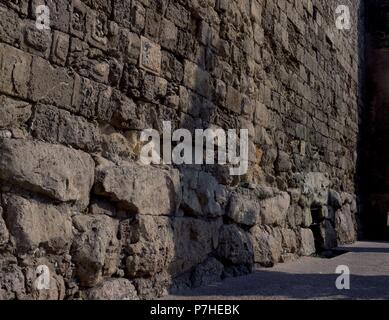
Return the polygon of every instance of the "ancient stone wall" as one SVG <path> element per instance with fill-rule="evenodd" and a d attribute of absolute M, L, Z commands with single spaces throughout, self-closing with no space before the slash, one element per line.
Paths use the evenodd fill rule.
<path fill-rule="evenodd" d="M 82 298 L 86 299 L 151 298 L 164 294 L 168 288 L 196 286 L 251 271 L 255 264 L 267 266 L 315 253 L 315 249 L 324 250 L 356 239 L 356 202 L 354 176 L 356 171 L 360 74 L 358 17 L 361 1 L 308 0 L 0 0 L 0 299 L 45 299 Z M 175 128 L 197 129 L 202 128 L 249 129 L 249 172 L 242 177 L 230 176 L 228 168 L 222 165 L 147 166 L 139 164 L 141 130 L 151 128 L 162 130 L 163 121 L 172 121 Z M 352 16 L 351 30 L 336 30 L 334 9 L 341 4 L 348 4 Z M 43 4 L 50 8 L 50 31 L 36 28 L 36 7 Z M 46 265 L 49 271 L 49 289 L 39 289 L 36 278 Z"/>

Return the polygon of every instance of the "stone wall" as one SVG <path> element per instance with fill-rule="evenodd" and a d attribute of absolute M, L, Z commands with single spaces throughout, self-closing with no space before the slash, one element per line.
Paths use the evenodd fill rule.
<path fill-rule="evenodd" d="M 335 26 L 335 9 L 340 3 L 333 0 L 35 0 L 0 0 L 0 299 L 46 299 L 81 298 L 86 299 L 151 298 L 164 294 L 168 288 L 192 287 L 249 272 L 255 264 L 269 266 L 355 240 L 357 230 L 354 176 L 356 172 L 359 98 L 359 1 L 347 0 L 353 20 L 351 31 L 338 31 Z M 249 172 L 243 177 L 231 177 L 225 166 L 143 166 L 139 164 L 140 131 L 147 128 L 162 130 L 163 120 L 171 120 L 176 128 L 196 128 L 249 129 Z M 35 7 L 45 3 L 50 9 L 50 30 L 37 30 Z M 50 289 L 37 290 L 37 268 L 41 264 L 50 270 Z"/>

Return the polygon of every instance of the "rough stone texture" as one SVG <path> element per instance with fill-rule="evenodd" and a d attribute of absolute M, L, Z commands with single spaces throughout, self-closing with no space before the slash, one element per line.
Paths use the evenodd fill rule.
<path fill-rule="evenodd" d="M 94 179 L 94 164 L 91 158 L 88 154 L 61 146 L 43 143 L 35 141 L 30 141 L 7 139 L 1 139 L 0 144 L 0 178 L 3 180 L 13 184 L 20 185 L 22 188 L 46 195 L 56 200 L 65 202 L 72 201 L 77 202 L 83 206 L 87 205 L 89 201 L 89 195 Z"/>
<path fill-rule="evenodd" d="M 128 206 L 129 210 L 142 214 L 157 215 L 165 215 L 174 214 L 180 203 L 181 194 L 179 186 L 179 173 L 175 170 L 168 170 L 166 171 L 155 169 L 151 167 L 132 164 L 125 166 L 97 167 L 97 193 L 109 197 L 111 201 L 120 202 Z"/>
<path fill-rule="evenodd" d="M 89 290 L 85 294 L 85 298 L 91 300 L 135 300 L 137 297 L 137 293 L 135 288 L 129 280 L 121 278 L 116 279 L 110 279 L 106 280 L 99 285 Z"/>
<path fill-rule="evenodd" d="M 280 1 L 266 0 L 175 1 L 159 0 L 32 0 L 0 1 L 0 299 L 150 299 L 167 293 L 169 287 L 194 286 L 251 271 L 254 264 L 269 266 L 355 240 L 359 231 L 355 177 L 356 173 L 359 115 L 361 96 L 358 20 L 362 1 L 345 1 L 352 15 L 352 29 L 348 32 L 336 30 L 334 12 L 338 4 L 335 0 Z M 141 166 L 139 160 L 141 148 L 140 133 L 144 128 L 162 132 L 162 122 L 169 120 L 174 128 L 201 129 L 249 129 L 249 170 L 241 177 L 230 177 L 228 165 Z M 50 10 L 51 30 L 38 31 L 35 27 L 36 5 L 46 4 Z M 51 283 L 49 289 L 38 290 L 33 286 L 38 265 L 49 266 Z"/>
<path fill-rule="evenodd" d="M 57 208 L 53 205 L 40 203 L 33 200 L 29 200 L 19 196 L 4 194 L 3 196 L 4 216 L 11 236 L 20 252 L 25 251 L 32 251 L 41 246 L 45 247 L 49 251 L 59 253 L 68 251 L 72 238 L 72 224 L 69 210 L 62 208 Z"/>
<path fill-rule="evenodd" d="M 76 273 L 80 280 L 81 285 L 91 287 L 101 282 L 104 276 L 109 277 L 116 272 L 119 261 L 119 251 L 120 253 L 119 241 L 117 238 L 118 222 L 107 216 L 93 215 L 78 215 L 73 218 L 73 222 L 76 229 L 77 233 L 73 242 L 71 252 L 72 250 L 73 259 L 76 265 Z"/>

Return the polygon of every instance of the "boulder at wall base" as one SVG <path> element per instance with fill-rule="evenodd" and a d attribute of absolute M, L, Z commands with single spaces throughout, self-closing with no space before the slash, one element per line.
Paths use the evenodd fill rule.
<path fill-rule="evenodd" d="M 316 251 L 315 246 L 315 242 L 313 233 L 311 229 L 301 228 L 299 232 L 300 236 L 300 255 L 305 256 L 309 256 L 315 253 Z"/>
<path fill-rule="evenodd" d="M 84 292 L 83 297 L 88 300 L 137 300 L 137 292 L 134 286 L 128 279 L 120 278 L 114 278 L 106 280 L 100 284 Z"/>
<path fill-rule="evenodd" d="M 224 265 L 216 259 L 211 257 L 196 267 L 194 271 L 192 272 L 191 277 L 192 286 L 196 288 L 196 287 L 200 287 L 212 283 L 220 281 L 224 270 Z"/>
<path fill-rule="evenodd" d="M 347 204 L 341 208 L 343 209 L 337 211 L 335 217 L 336 215 L 335 222 L 335 226 L 338 240 L 340 244 L 347 244 L 355 242 L 357 238 L 356 225 L 355 218 L 352 212 L 351 213 L 351 208 L 349 204 Z"/>
<path fill-rule="evenodd" d="M 186 272 L 206 259 L 209 254 L 217 247 L 218 241 L 219 229 L 221 225 L 221 219 L 210 221 L 204 221 L 197 219 L 187 217 L 179 218 L 174 218 L 139 215 L 128 227 L 131 236 L 124 245 L 129 255 L 126 261 L 127 271 L 130 276 L 135 277 L 148 277 L 153 276 L 165 270 L 169 272 L 172 276 L 176 276 Z"/>
<path fill-rule="evenodd" d="M 62 202 L 75 202 L 82 207 L 87 207 L 89 200 L 89 196 L 94 180 L 94 162 L 90 156 L 83 152 L 57 145 L 33 141 L 6 139 L 0 139 L 0 179 L 19 186 L 25 189 L 45 195 Z"/>
<path fill-rule="evenodd" d="M 271 267 L 280 262 L 282 251 L 282 235 L 280 230 L 266 226 L 256 226 L 250 230 L 250 235 L 253 247 L 254 253 L 254 262 L 263 266 L 267 267 Z"/>
<path fill-rule="evenodd" d="M 230 264 L 237 265 L 252 265 L 253 261 L 253 247 L 252 242 L 249 236 L 246 232 L 235 225 L 223 225 L 220 231 L 219 241 L 219 245 L 217 249 L 217 254 L 220 259 Z"/>
<path fill-rule="evenodd" d="M 167 217 L 139 215 L 134 220 L 129 223 L 127 230 L 130 238 L 126 239 L 125 234 L 121 234 L 122 241 L 126 242 L 122 244 L 129 255 L 126 262 L 127 273 L 132 277 L 150 277 L 168 268 L 174 257 L 175 247 L 173 236 L 173 229 L 171 220 Z"/>
<path fill-rule="evenodd" d="M 80 214 L 73 217 L 73 225 L 77 231 L 71 249 L 72 259 L 76 266 L 76 274 L 79 278 L 82 286 L 92 287 L 102 282 L 103 277 L 109 277 L 116 272 L 119 261 L 120 248 L 120 244 L 117 238 L 118 222 L 110 217 L 102 215 L 84 215 Z"/>
<path fill-rule="evenodd" d="M 167 170 L 155 168 L 151 166 L 145 166 L 129 163 L 121 166 L 101 166 L 97 168 L 96 177 L 97 178 L 95 192 L 100 195 L 108 197 L 115 202 L 119 202 L 126 205 L 130 210 L 140 214 L 155 215 L 169 215 L 175 213 L 181 201 L 181 197 L 180 176 L 178 171 L 174 169 Z"/>

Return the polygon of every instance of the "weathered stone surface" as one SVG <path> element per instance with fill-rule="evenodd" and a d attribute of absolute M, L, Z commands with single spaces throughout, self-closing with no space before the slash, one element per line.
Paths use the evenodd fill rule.
<path fill-rule="evenodd" d="M 129 280 L 121 278 L 114 279 L 109 279 L 104 281 L 104 282 L 93 288 L 88 290 L 85 294 L 85 299 L 92 300 L 137 300 L 137 293 L 135 288 Z"/>
<path fill-rule="evenodd" d="M 127 272 L 132 277 L 152 276 L 168 268 L 174 257 L 175 253 L 175 244 L 171 219 L 164 217 L 156 217 L 139 215 L 129 226 L 129 234 L 130 238 L 126 239 L 122 234 L 122 239 L 125 240 L 124 244 L 129 255 L 126 262 Z"/>
<path fill-rule="evenodd" d="M 144 69 L 157 75 L 160 73 L 161 69 L 161 52 L 160 45 L 154 43 L 148 39 L 144 37 L 141 37 L 141 48 L 140 63 L 140 67 Z"/>
<path fill-rule="evenodd" d="M 210 78 L 208 73 L 197 66 L 197 65 L 190 61 L 185 61 L 184 70 L 184 84 L 189 88 L 194 91 L 203 96 L 208 97 L 210 92 Z"/>
<path fill-rule="evenodd" d="M 337 242 L 337 235 L 335 230 L 331 222 L 327 220 L 323 220 L 325 221 L 320 225 L 320 245 L 323 250 L 329 250 L 333 248 L 337 247 L 338 243 Z"/>
<path fill-rule="evenodd" d="M 151 299 L 166 293 L 170 286 L 197 286 L 224 277 L 250 272 L 254 263 L 268 266 L 315 253 L 315 240 L 319 251 L 339 243 L 352 241 L 357 234 L 356 169 L 360 110 L 364 110 L 360 93 L 361 37 L 356 27 L 334 36 L 328 26 L 335 26 L 331 1 L 244 1 L 240 0 L 202 1 L 133 0 L 0 0 L 0 207 L 5 207 L 0 222 L 0 264 L 7 267 L 0 271 L 0 297 L 38 299 L 128 299 L 137 293 L 139 297 Z M 162 130 L 162 121 L 172 121 L 173 128 L 187 128 L 193 134 L 196 129 L 219 128 L 236 130 L 247 129 L 249 134 L 249 167 L 246 175 L 239 177 L 229 176 L 229 165 L 154 167 L 135 164 L 142 147 L 138 134 L 145 129 Z M 53 287 L 46 291 L 35 290 L 30 284 L 35 278 L 36 263 L 49 264 L 53 277 Z M 47 5 L 50 10 L 50 30 L 38 30 L 36 5 Z M 356 18 L 362 1 L 348 1 L 351 15 Z M 375 203 L 386 213 L 386 198 L 380 196 Z M 381 147 L 384 134 L 372 126 L 377 134 L 377 151 Z M 381 181 L 385 185 L 385 175 L 379 174 L 370 181 Z M 384 93 L 386 81 L 374 81 Z M 72 235 L 68 235 L 68 217 L 72 217 Z M 31 247 L 34 254 L 20 254 Z M 373 118 L 387 120 L 378 112 Z M 74 245 L 71 254 L 67 253 L 70 242 Z M 374 98 L 375 105 L 386 101 Z"/>
<path fill-rule="evenodd" d="M 97 167 L 97 178 L 96 192 L 101 195 L 109 197 L 112 201 L 119 202 L 127 206 L 129 210 L 136 213 L 154 215 L 169 215 L 175 213 L 180 203 L 181 196 L 181 192 L 179 184 L 179 172 L 173 169 L 166 170 L 129 163 L 121 166 L 117 166 L 113 165 L 105 167 Z"/>
<path fill-rule="evenodd" d="M 0 117 L 0 128 L 7 128 L 18 127 L 24 125 L 31 116 L 32 113 L 32 109 L 30 104 L 26 102 L 12 99 L 5 96 L 0 96 L 0 108 L 1 112 Z"/>
<path fill-rule="evenodd" d="M 175 218 L 173 225 L 174 231 L 175 254 L 174 259 L 169 269 L 172 274 L 176 276 L 190 270 L 193 267 L 205 260 L 209 254 L 215 250 L 218 246 L 219 241 L 219 230 L 222 224 L 222 220 L 220 218 L 212 221 L 207 221 L 191 218 Z"/>
<path fill-rule="evenodd" d="M 357 240 L 356 226 L 351 209 L 349 203 L 340 210 L 336 211 L 335 216 L 336 216 L 335 221 L 335 226 L 339 243 L 342 244 L 347 244 L 352 243 Z"/>
<path fill-rule="evenodd" d="M 51 52 L 51 60 L 55 63 L 59 65 L 64 66 L 65 65 L 68 54 L 69 47 L 70 43 L 70 38 L 68 34 L 62 33 L 58 31 L 54 31 L 53 38 L 53 40 Z"/>
<path fill-rule="evenodd" d="M 196 267 L 191 276 L 192 285 L 194 288 L 203 286 L 208 285 L 215 282 L 219 282 L 223 273 L 224 268 L 223 264 L 218 261 L 217 259 L 213 258 L 209 258 L 203 263 Z"/>
<path fill-rule="evenodd" d="M 68 112 L 49 105 L 37 104 L 32 124 L 33 135 L 40 140 L 55 143 L 60 143 L 91 152 L 97 151 L 100 147 L 100 133 L 96 123 L 91 123 L 82 117 L 72 115 Z"/>
<path fill-rule="evenodd" d="M 21 21 L 16 13 L 7 9 L 1 5 L 0 10 L 0 37 L 1 41 L 7 43 L 11 45 L 17 44 L 20 42 L 21 34 Z"/>
<path fill-rule="evenodd" d="M 51 46 L 52 41 L 51 30 L 39 30 L 36 28 L 35 21 L 28 21 L 22 29 L 23 40 L 21 45 L 22 49 L 30 53 L 47 59 L 49 57 Z"/>
<path fill-rule="evenodd" d="M 0 271 L 0 300 L 6 300 L 23 299 L 25 296 L 25 278 L 21 269 L 17 264 L 16 261 L 10 261 L 5 257 L 1 256 L 0 267 L 1 267 Z"/>
<path fill-rule="evenodd" d="M 315 242 L 313 234 L 311 230 L 302 228 L 301 230 L 300 228 L 300 242 L 301 240 L 300 249 L 300 254 L 304 256 L 309 256 L 315 253 L 316 251 L 315 246 Z"/>
<path fill-rule="evenodd" d="M 183 177 L 182 181 L 183 187 L 182 201 L 181 206 L 183 210 L 193 215 L 209 217 L 217 217 L 224 214 L 224 208 L 228 199 L 227 191 L 224 187 L 220 185 L 214 177 L 208 173 L 200 172 L 196 170 L 184 170 L 182 173 Z"/>
<path fill-rule="evenodd" d="M 7 227 L 3 218 L 3 210 L 1 206 L 0 208 L 0 247 L 3 246 L 8 243 L 9 237 L 9 233 Z"/>
<path fill-rule="evenodd" d="M 22 51 L 9 46 L 8 45 L 0 44 L 0 91 L 7 94 L 12 95 L 19 96 L 17 97 L 27 98 L 28 86 L 30 79 L 30 72 L 32 57 L 28 54 Z"/>
<path fill-rule="evenodd" d="M 260 206 L 261 210 L 262 224 L 269 225 L 277 225 L 281 226 L 285 223 L 286 219 L 287 212 L 290 205 L 290 198 L 289 193 L 283 192 L 274 197 L 266 199 L 261 201 Z"/>
<path fill-rule="evenodd" d="M 60 201 L 74 201 L 82 206 L 87 205 L 94 178 L 94 163 L 91 157 L 85 153 L 67 148 L 66 147 L 39 142 L 5 139 L 0 141 L 0 179 L 19 185 L 24 188 L 33 191 L 46 195 Z"/>
<path fill-rule="evenodd" d="M 14 195 L 8 194 L 3 196 L 5 219 L 11 236 L 17 247 L 20 252 L 28 251 L 32 251 L 40 247 L 42 247 L 49 251 L 59 253 L 68 251 L 72 237 L 72 231 L 71 212 L 64 207 L 56 207 L 52 205 L 41 203 L 32 199 L 28 199 Z"/>
<path fill-rule="evenodd" d="M 254 254 L 252 241 L 247 233 L 235 225 L 222 225 L 220 232 L 219 241 L 219 245 L 217 249 L 218 257 L 226 261 L 235 265 L 245 264 L 250 265 L 253 263 Z"/>
<path fill-rule="evenodd" d="M 76 266 L 76 273 L 80 280 L 81 285 L 91 287 L 100 283 L 104 277 L 110 277 L 116 272 L 119 261 L 119 255 L 120 251 L 119 242 L 117 238 L 118 222 L 107 216 L 99 215 L 82 215 L 76 215 L 73 219 L 73 224 L 77 231 L 76 235 L 72 244 L 72 258 Z"/>
<path fill-rule="evenodd" d="M 261 218 L 260 214 L 261 212 L 260 199 L 252 196 L 244 195 L 237 193 L 232 195 L 229 206 L 228 216 L 237 223 L 248 226 L 253 226 L 258 223 L 260 223 Z"/>
<path fill-rule="evenodd" d="M 262 227 L 256 226 L 250 230 L 251 236 L 251 240 L 253 248 L 254 256 L 254 262 L 267 267 L 270 267 L 279 262 L 281 257 L 282 249 L 282 237 L 280 231 L 266 226 Z"/>
<path fill-rule="evenodd" d="M 39 102 L 66 107 L 71 107 L 74 83 L 73 75 L 72 77 L 65 68 L 58 67 L 54 67 L 44 59 L 37 57 L 33 57 L 31 71 L 31 83 L 29 93 L 29 98 L 35 102 Z"/>

